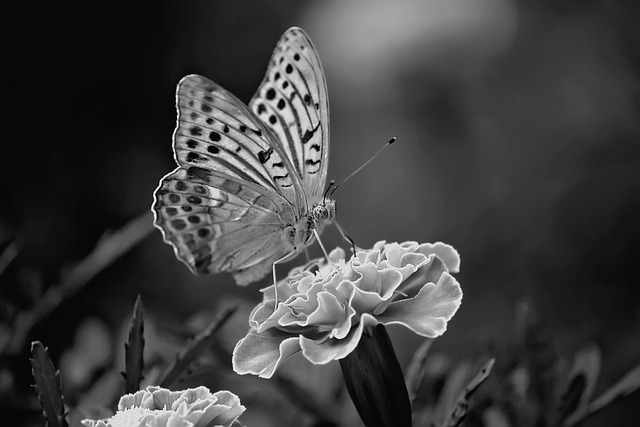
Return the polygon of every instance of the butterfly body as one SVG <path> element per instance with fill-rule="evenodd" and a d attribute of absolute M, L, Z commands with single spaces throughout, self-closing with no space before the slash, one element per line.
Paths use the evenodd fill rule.
<path fill-rule="evenodd" d="M 325 79 L 318 56 L 307 35 L 300 28 L 290 28 L 280 39 L 272 56 L 264 79 L 248 106 L 217 84 L 199 75 L 188 75 L 179 82 L 176 93 L 178 122 L 173 138 L 175 159 L 179 167 L 162 179 L 154 195 L 155 224 L 162 232 L 165 241 L 172 245 L 177 256 L 196 274 L 207 274 L 224 271 L 233 274 L 238 284 L 245 285 L 264 277 L 279 259 L 292 257 L 314 241 L 315 232 L 321 233 L 324 226 L 335 218 L 335 201 L 323 197 L 328 165 L 329 140 L 328 103 Z"/>
<path fill-rule="evenodd" d="M 319 234 L 321 234 L 325 226 L 335 218 L 335 200 L 328 199 L 318 203 L 307 213 L 296 219 L 286 227 L 290 236 L 290 242 L 292 246 L 292 250 L 296 250 L 297 253 L 301 252 L 304 248 L 312 243 L 314 238 L 314 230 Z"/>

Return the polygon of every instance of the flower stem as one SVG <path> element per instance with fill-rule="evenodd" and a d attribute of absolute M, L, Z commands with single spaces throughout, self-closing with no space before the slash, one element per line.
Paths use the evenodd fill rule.
<path fill-rule="evenodd" d="M 356 349 L 340 361 L 345 383 L 352 400 L 362 420 L 367 427 L 411 427 L 411 407 L 402 371 L 385 328 L 381 323 L 373 327 L 366 328 Z"/>

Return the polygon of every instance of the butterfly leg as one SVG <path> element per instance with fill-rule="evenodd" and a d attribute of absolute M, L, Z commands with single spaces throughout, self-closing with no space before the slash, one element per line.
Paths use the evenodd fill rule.
<path fill-rule="evenodd" d="M 333 264 L 333 262 L 329 257 L 329 256 L 320 239 L 319 233 L 318 233 L 316 229 L 313 229 L 313 232 L 317 241 L 323 252 L 329 264 Z"/>
<path fill-rule="evenodd" d="M 340 233 L 344 240 L 348 241 L 351 245 L 353 253 L 353 255 L 355 255 L 358 248 L 352 238 L 349 237 L 344 230 L 336 220 L 335 219 L 332 221 Z"/>
<path fill-rule="evenodd" d="M 277 308 L 278 304 L 277 276 L 276 275 L 276 265 L 282 263 L 288 262 L 296 257 L 298 252 L 296 247 L 290 252 L 281 258 L 275 261 L 274 262 L 272 267 L 273 281 L 274 290 L 275 294 L 274 313 Z"/>

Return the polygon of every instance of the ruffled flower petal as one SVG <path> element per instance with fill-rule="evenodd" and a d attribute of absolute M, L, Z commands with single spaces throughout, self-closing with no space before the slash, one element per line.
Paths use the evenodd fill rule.
<path fill-rule="evenodd" d="M 234 348 L 232 361 L 234 371 L 239 374 L 250 374 L 257 375 L 263 378 L 270 378 L 273 374 L 278 366 L 294 354 L 301 350 L 298 337 L 274 331 L 270 331 L 266 333 L 260 334 L 250 331 L 247 336 L 238 342 Z"/>
<path fill-rule="evenodd" d="M 365 313 L 362 316 L 356 327 L 352 328 L 347 336 L 342 339 L 328 340 L 324 342 L 320 342 L 300 337 L 300 344 L 304 357 L 311 362 L 318 365 L 326 364 L 334 360 L 338 360 L 344 358 L 355 349 L 358 344 L 366 326 L 373 326 L 378 323 L 375 317 Z"/>
<path fill-rule="evenodd" d="M 389 305 L 384 312 L 378 316 L 378 321 L 386 325 L 391 324 L 400 324 L 408 328 L 417 334 L 425 337 L 432 338 L 442 335 L 446 330 L 447 323 L 454 315 L 461 303 L 462 291 L 457 281 L 449 273 L 443 273 L 437 284 L 429 283 L 422 287 L 414 298 L 400 300 Z"/>
<path fill-rule="evenodd" d="M 459 271 L 460 259 L 454 248 L 443 243 L 421 244 L 416 242 L 388 243 L 381 241 L 368 250 L 359 250 L 350 260 L 345 260 L 345 253 L 340 247 L 329 254 L 330 261 L 318 259 L 293 269 L 286 279 L 277 283 L 277 302 L 274 285 L 263 289 L 263 302 L 253 310 L 249 322 L 251 328 L 247 336 L 237 344 L 233 354 L 233 369 L 240 374 L 250 373 L 268 379 L 286 359 L 301 350 L 303 355 L 314 364 L 323 364 L 346 357 L 358 345 L 365 327 L 377 324 L 401 324 L 423 337 L 436 337 L 445 332 L 447 323 L 455 313 L 460 305 L 462 297 L 460 286 L 450 274 Z"/>
<path fill-rule="evenodd" d="M 433 244 L 424 244 L 420 245 L 420 252 L 425 254 L 432 253 L 434 254 L 444 262 L 447 268 L 450 273 L 458 273 L 460 268 L 460 257 L 458 252 L 450 245 L 441 242 L 437 242 Z"/>
<path fill-rule="evenodd" d="M 201 387 L 179 391 L 172 391 L 158 387 L 152 386 L 132 394 L 122 396 L 118 405 L 118 410 L 114 416 L 105 420 L 82 420 L 83 425 L 90 427 L 204 427 L 215 426 L 230 427 L 245 410 L 236 394 L 226 391 L 220 391 L 212 394 L 206 387 Z"/>

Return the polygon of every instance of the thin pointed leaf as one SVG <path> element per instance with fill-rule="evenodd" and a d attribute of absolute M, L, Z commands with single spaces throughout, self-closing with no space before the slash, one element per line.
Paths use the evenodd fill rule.
<path fill-rule="evenodd" d="M 601 353 L 598 347 L 594 345 L 580 351 L 576 354 L 574 364 L 571 372 L 569 375 L 569 381 L 565 391 L 563 392 L 558 410 L 558 416 L 557 423 L 560 424 L 580 408 L 585 406 L 591 398 L 595 389 L 599 378 L 601 366 Z"/>
<path fill-rule="evenodd" d="M 125 344 L 125 371 L 123 375 L 125 379 L 125 393 L 134 393 L 139 390 L 140 384 L 143 378 L 143 369 L 144 331 L 144 314 L 140 295 L 138 295 L 134 307 L 133 314 L 128 336 L 128 340 Z"/>
<path fill-rule="evenodd" d="M 435 413 L 435 419 L 440 423 L 444 422 L 450 414 L 451 410 L 455 405 L 460 394 L 466 385 L 473 372 L 470 363 L 466 361 L 462 361 L 452 368 L 444 379 L 443 385 L 438 397 Z"/>
<path fill-rule="evenodd" d="M 408 394 L 400 366 L 385 328 L 381 323 L 373 327 L 367 328 L 355 350 L 346 357 L 340 360 L 340 364 L 347 389 L 356 408 L 361 418 L 367 427 L 411 427 L 411 408 Z"/>
<path fill-rule="evenodd" d="M 417 393 L 423 381 L 425 370 L 425 366 L 430 348 L 433 342 L 433 339 L 426 339 L 418 348 L 413 355 L 405 376 L 405 382 L 406 382 L 410 400 L 412 402 L 415 400 Z"/>
<path fill-rule="evenodd" d="M 630 371 L 620 380 L 614 385 L 600 396 L 590 403 L 575 413 L 565 421 L 565 425 L 570 426 L 575 424 L 583 419 L 587 416 L 592 414 L 602 409 L 615 401 L 627 396 L 640 388 L 640 364 Z"/>
<path fill-rule="evenodd" d="M 226 308 L 217 318 L 213 320 L 205 330 L 198 335 L 190 342 L 186 346 L 179 356 L 177 356 L 173 364 L 168 369 L 160 383 L 160 387 L 170 388 L 179 377 L 184 370 L 187 369 L 192 362 L 199 357 L 202 352 L 210 347 L 217 338 L 216 334 L 226 323 L 234 312 L 237 310 L 237 306 L 232 306 Z"/>
<path fill-rule="evenodd" d="M 31 347 L 31 353 L 32 357 L 30 360 L 32 368 L 32 374 L 34 378 L 36 391 L 43 410 L 44 415 L 50 427 L 67 427 L 68 425 L 66 420 L 59 373 L 56 369 L 48 353 L 48 349 L 44 347 L 42 343 L 38 341 L 33 341 Z"/>
<path fill-rule="evenodd" d="M 466 416 L 469 404 L 469 400 L 475 392 L 488 377 L 495 362 L 495 358 L 492 358 L 482 366 L 469 382 L 460 395 L 450 414 L 443 424 L 444 427 L 457 427 L 461 425 Z"/>

